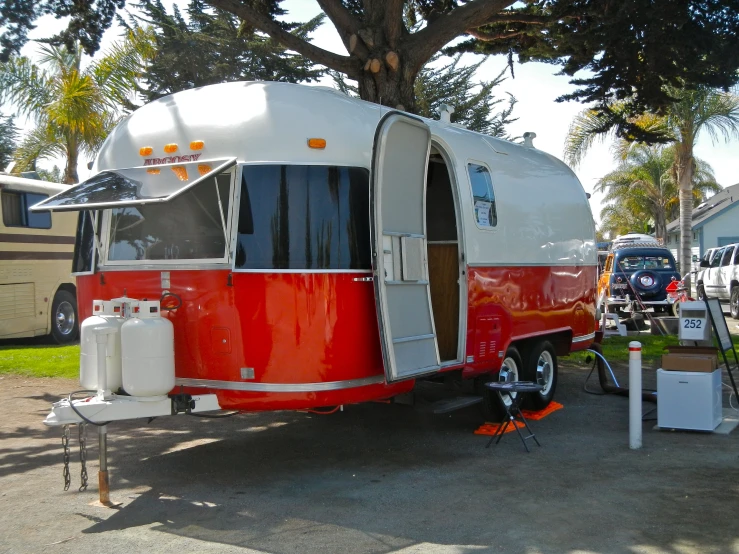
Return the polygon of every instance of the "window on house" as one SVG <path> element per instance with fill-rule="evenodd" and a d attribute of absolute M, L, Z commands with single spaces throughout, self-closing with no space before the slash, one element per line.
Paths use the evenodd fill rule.
<path fill-rule="evenodd" d="M 497 226 L 497 215 L 494 192 L 491 175 L 487 167 L 477 164 L 471 163 L 467 165 L 473 196 L 473 203 L 475 215 L 475 219 L 478 226 L 484 228 L 491 228 Z"/>

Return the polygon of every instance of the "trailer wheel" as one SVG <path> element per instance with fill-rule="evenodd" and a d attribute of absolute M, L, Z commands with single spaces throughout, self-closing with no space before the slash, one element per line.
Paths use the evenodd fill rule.
<path fill-rule="evenodd" d="M 556 353 L 551 343 L 547 341 L 542 341 L 534 344 L 523 367 L 522 375 L 524 380 L 535 382 L 545 387 L 542 391 L 528 395 L 524 402 L 525 406 L 533 410 L 541 410 L 547 407 L 553 399 L 558 379 L 558 370 Z"/>
<path fill-rule="evenodd" d="M 60 344 L 65 344 L 76 340 L 79 328 L 78 323 L 78 315 L 75 295 L 65 290 L 58 290 L 52 303 L 51 320 L 51 333 L 55 341 Z"/>
<path fill-rule="evenodd" d="M 478 381 L 478 392 L 483 398 L 482 407 L 483 415 L 487 421 L 498 422 L 502 421 L 506 415 L 506 410 L 500 399 L 498 394 L 484 386 L 484 383 L 493 380 L 504 382 L 511 382 L 520 380 L 522 364 L 521 357 L 516 347 L 510 346 L 507 351 L 500 371 L 498 375 L 492 378 L 482 379 Z M 504 405 L 510 405 L 510 399 L 504 395 Z"/>

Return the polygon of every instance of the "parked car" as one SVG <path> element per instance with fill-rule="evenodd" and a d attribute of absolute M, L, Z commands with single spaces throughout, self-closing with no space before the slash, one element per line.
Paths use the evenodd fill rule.
<path fill-rule="evenodd" d="M 674 258 L 669 250 L 661 246 L 652 238 L 652 241 L 615 243 L 612 251 L 606 259 L 604 270 L 599 280 L 598 291 L 602 310 L 616 313 L 642 311 L 651 307 L 656 312 L 671 312 L 675 296 L 668 294 L 667 287 L 674 281 L 680 281 L 682 276 L 677 272 Z"/>
<path fill-rule="evenodd" d="M 701 269 L 698 274 L 697 283 L 697 293 L 699 298 L 715 297 L 725 302 L 729 301 L 731 316 L 739 320 L 739 243 L 729 245 L 709 250 L 701 260 L 700 265 Z"/>

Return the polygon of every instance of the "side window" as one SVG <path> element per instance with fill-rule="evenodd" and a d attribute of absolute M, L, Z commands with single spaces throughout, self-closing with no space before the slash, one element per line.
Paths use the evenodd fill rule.
<path fill-rule="evenodd" d="M 7 191 L 4 191 L 1 196 L 3 224 L 7 227 L 25 227 L 43 229 L 51 229 L 51 216 L 50 212 L 33 213 L 29 211 L 30 207 L 48 198 L 48 195 Z"/>
<path fill-rule="evenodd" d="M 735 248 L 734 256 L 733 261 L 733 265 L 739 265 L 739 246 L 738 244 Z"/>
<path fill-rule="evenodd" d="M 733 252 L 733 247 L 727 247 L 724 251 L 721 262 L 721 266 L 728 266 L 731 264 L 731 260 Z"/>
<path fill-rule="evenodd" d="M 493 186 L 491 176 L 487 167 L 477 164 L 471 163 L 467 165 L 473 196 L 475 219 L 478 226 L 485 228 L 491 228 L 497 226 L 497 214 Z"/>
<path fill-rule="evenodd" d="M 711 260 L 711 264 L 710 267 L 712 268 L 719 267 L 720 265 L 721 259 L 725 249 L 722 249 L 715 251 Z"/>

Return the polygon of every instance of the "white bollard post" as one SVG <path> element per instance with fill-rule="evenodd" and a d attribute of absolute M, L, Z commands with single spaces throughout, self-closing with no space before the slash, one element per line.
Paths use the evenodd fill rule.
<path fill-rule="evenodd" d="M 631 449 L 638 449 L 642 447 L 642 375 L 641 352 L 642 346 L 640 342 L 633 341 L 629 343 L 629 443 Z"/>

